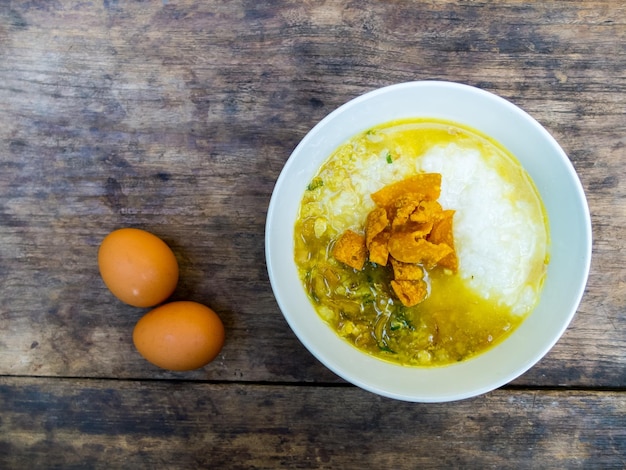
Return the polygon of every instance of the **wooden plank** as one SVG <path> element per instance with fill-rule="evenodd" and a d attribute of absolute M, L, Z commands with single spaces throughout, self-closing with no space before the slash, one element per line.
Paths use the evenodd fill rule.
<path fill-rule="evenodd" d="M 311 387 L 272 385 L 251 385 L 16 378 L 1 378 L 0 383 L 0 467 L 5 468 L 54 468 L 82 467 L 97 468 L 385 468 L 405 469 L 445 467 L 501 468 L 622 468 L 626 463 L 626 394 L 611 392 L 538 391 L 496 392 L 473 400 L 444 404 L 414 404 L 384 399 L 352 387 Z"/>
<path fill-rule="evenodd" d="M 526 109 L 551 131 L 569 154 L 587 191 L 594 222 L 594 260 L 586 297 L 572 326 L 550 354 L 515 384 L 620 387 L 626 386 L 626 280 L 624 235 L 626 207 L 623 183 L 626 96 L 625 5 L 612 1 L 558 2 L 426 2 L 409 4 L 368 0 L 358 3 L 337 1 L 292 3 L 252 2 L 53 2 L 2 3 L 0 10 L 0 300 L 0 374 L 15 375 L 277 381 L 339 382 L 296 341 L 277 309 L 265 272 L 263 244 L 265 214 L 273 185 L 291 150 L 312 126 L 341 103 L 376 87 L 403 81 L 432 78 L 465 82 L 496 92 Z M 175 296 L 208 303 L 221 314 L 227 328 L 227 344 L 219 360 L 204 370 L 179 375 L 158 371 L 138 357 L 130 342 L 132 327 L 143 311 L 123 306 L 110 296 L 99 279 L 94 259 L 99 241 L 109 231 L 120 226 L 139 226 L 155 232 L 171 244 L 181 262 L 182 282 Z"/>

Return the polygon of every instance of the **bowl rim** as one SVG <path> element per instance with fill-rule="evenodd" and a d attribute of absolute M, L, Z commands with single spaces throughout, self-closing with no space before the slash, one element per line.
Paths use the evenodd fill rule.
<path fill-rule="evenodd" d="M 326 367 L 345 380 L 359 387 L 382 396 L 411 402 L 444 402 L 470 398 L 496 389 L 520 376 L 543 358 L 563 335 L 576 313 L 583 296 L 590 270 L 592 249 L 591 219 L 584 191 L 573 165 L 563 150 L 549 132 L 531 116 L 519 107 L 498 95 L 476 87 L 456 82 L 436 80 L 421 80 L 390 85 L 367 92 L 346 102 L 331 112 L 311 128 L 289 156 L 276 181 L 268 207 L 265 230 L 266 265 L 273 293 L 283 316 L 296 336 L 309 352 Z M 575 285 L 571 286 L 574 293 L 564 309 L 568 311 L 560 317 L 550 321 L 551 335 L 539 344 L 533 344 L 533 352 L 511 368 L 502 359 L 493 361 L 494 351 L 516 338 L 516 347 L 523 347 L 521 338 L 529 317 L 505 341 L 486 352 L 458 364 L 425 368 L 401 366 L 372 357 L 354 347 L 338 336 L 319 316 L 306 296 L 299 279 L 300 293 L 285 289 L 278 281 L 278 251 L 290 250 L 293 265 L 293 225 L 290 232 L 291 244 L 283 233 L 277 242 L 277 217 L 285 198 L 297 199 L 298 206 L 302 196 L 286 191 L 287 184 L 293 190 L 294 180 L 314 173 L 330 154 L 309 159 L 301 169 L 293 169 L 307 148 L 319 148 L 320 134 L 329 124 L 368 102 L 387 96 L 405 92 L 418 94 L 439 93 L 441 97 L 458 94 L 469 95 L 473 101 L 489 103 L 508 117 L 521 121 L 537 140 L 550 149 L 558 161 L 554 165 L 566 176 L 564 183 L 578 210 L 577 228 L 580 232 L 575 242 L 580 250 L 576 258 Z M 293 312 L 293 296 L 304 295 L 316 319 L 303 320 L 304 316 Z M 491 368 L 489 380 L 474 380 L 463 372 L 471 363 L 473 371 Z M 465 382 L 455 391 L 439 383 L 448 383 L 454 374 L 460 374 Z M 412 391 L 405 386 L 388 386 L 404 376 L 418 390 Z M 429 391 L 420 387 L 425 379 L 436 381 L 438 385 Z M 315 345 L 320 342 L 331 344 L 335 354 L 331 355 Z M 380 376 L 374 380 L 355 369 L 357 363 L 361 370 L 372 370 Z M 460 124 L 476 128 L 470 123 L 452 119 Z M 364 123 L 360 132 L 373 126 Z M 310 179 L 301 182 L 302 192 Z M 344 141 L 355 135 L 359 131 L 348 134 Z M 551 251 L 555 241 L 551 232 Z M 442 117 L 430 114 L 436 120 Z M 390 120 L 376 121 L 381 124 Z"/>

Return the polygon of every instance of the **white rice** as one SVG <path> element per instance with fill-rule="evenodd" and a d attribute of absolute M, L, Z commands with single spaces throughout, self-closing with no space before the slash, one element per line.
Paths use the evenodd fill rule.
<path fill-rule="evenodd" d="M 439 200 L 443 207 L 455 209 L 454 230 L 456 248 L 459 259 L 459 272 L 471 288 L 481 293 L 484 298 L 494 297 L 512 307 L 513 313 L 524 314 L 534 306 L 538 291 L 537 274 L 545 260 L 547 239 L 543 215 L 540 204 L 529 181 L 527 187 L 520 187 L 520 174 L 504 175 L 488 164 L 490 160 L 475 149 L 463 149 L 452 143 L 445 147 L 434 147 L 417 161 L 420 171 L 442 173 L 442 190 Z"/>

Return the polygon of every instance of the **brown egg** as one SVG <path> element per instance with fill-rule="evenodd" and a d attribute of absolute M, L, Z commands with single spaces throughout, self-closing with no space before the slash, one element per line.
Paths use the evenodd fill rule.
<path fill-rule="evenodd" d="M 123 228 L 112 232 L 104 238 L 99 249 L 98 256 L 98 264 L 103 281 L 109 289 L 117 298 L 126 303 L 138 307 L 151 307 L 159 304 L 167 299 L 174 291 L 178 282 L 179 270 L 177 261 L 172 251 L 165 242 L 156 236 L 146 231 L 133 228 Z"/>
<path fill-rule="evenodd" d="M 142 317 L 136 325 L 133 334 L 133 340 L 136 348 L 143 357 L 153 364 L 164 369 L 182 371 L 200 368 L 212 361 L 219 353 L 223 347 L 225 336 L 224 326 L 220 318 L 212 309 L 196 302 L 183 301 L 169 303 L 152 310 Z"/>

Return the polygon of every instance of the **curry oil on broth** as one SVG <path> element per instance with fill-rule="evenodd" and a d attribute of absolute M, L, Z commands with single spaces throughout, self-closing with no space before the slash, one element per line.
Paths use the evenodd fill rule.
<path fill-rule="evenodd" d="M 412 119 L 388 123 L 371 129 L 342 144 L 328 159 L 308 185 L 302 199 L 294 233 L 295 259 L 303 285 L 317 312 L 339 335 L 358 348 L 381 359 L 408 366 L 439 366 L 454 363 L 480 354 L 507 337 L 523 320 L 538 301 L 547 262 L 547 220 L 536 189 L 519 164 L 499 144 L 477 132 L 450 122 L 420 119 Z M 526 276 L 516 282 L 526 282 L 519 294 L 496 295 L 488 289 L 477 288 L 473 274 L 463 273 L 464 257 L 459 258 L 459 273 L 455 274 L 438 267 L 425 272 L 428 291 L 427 299 L 414 307 L 404 307 L 390 288 L 391 268 L 367 262 L 363 270 L 357 271 L 335 260 L 332 255 L 333 244 L 344 230 L 349 229 L 363 234 L 366 215 L 375 206 L 369 195 L 385 186 L 422 171 L 420 160 L 434 148 L 459 152 L 472 152 L 505 182 L 503 186 L 504 197 L 523 201 L 537 227 L 537 237 L 523 251 L 530 254 Z M 455 244 L 461 253 L 465 240 L 455 230 Z M 440 200 L 444 209 L 460 210 L 447 206 Z M 464 214 L 455 213 L 455 221 Z"/>

